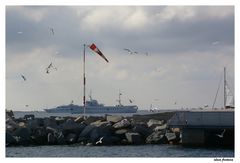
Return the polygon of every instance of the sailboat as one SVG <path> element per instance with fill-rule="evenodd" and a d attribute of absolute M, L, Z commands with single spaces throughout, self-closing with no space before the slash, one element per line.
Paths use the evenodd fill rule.
<path fill-rule="evenodd" d="M 224 97 L 224 109 L 234 109 L 234 96 L 232 92 L 231 91 L 226 79 L 226 69 L 224 66 L 224 81 L 223 85 L 224 91 L 223 95 Z M 218 87 L 217 93 L 215 97 L 215 99 L 212 107 L 213 109 L 216 101 L 216 100 L 219 88 Z"/>

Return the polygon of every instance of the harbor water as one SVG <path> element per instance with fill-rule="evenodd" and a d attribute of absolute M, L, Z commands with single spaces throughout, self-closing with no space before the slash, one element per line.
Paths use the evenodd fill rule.
<path fill-rule="evenodd" d="M 92 146 L 70 145 L 64 145 L 62 146 L 58 145 L 53 146 L 45 146 L 23 147 L 6 147 L 6 157 L 213 157 L 213 158 L 217 157 L 219 158 L 234 157 L 234 151 L 229 149 L 224 149 L 192 148 L 185 148 L 180 145 L 148 145 L 126 146 Z"/>
<path fill-rule="evenodd" d="M 195 148 L 183 147 L 180 145 L 168 145 L 164 144 L 156 145 L 142 145 L 108 146 L 85 146 L 77 144 L 72 145 L 55 145 L 47 146 L 49 145 L 41 146 L 30 146 L 26 147 L 20 146 L 14 147 L 6 147 L 6 157 L 209 157 L 218 158 L 234 157 L 234 149 L 210 148 Z M 61 113 L 55 114 L 54 113 L 50 114 L 45 112 L 13 112 L 16 118 L 22 117 L 27 114 L 33 114 L 37 117 L 62 116 L 79 116 L 75 115 Z M 141 111 L 135 114 L 149 114 L 149 111 Z M 125 116 L 130 116 L 133 114 L 126 114 Z"/>

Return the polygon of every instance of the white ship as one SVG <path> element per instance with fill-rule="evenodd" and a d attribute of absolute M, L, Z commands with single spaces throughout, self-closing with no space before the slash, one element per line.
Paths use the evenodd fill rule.
<path fill-rule="evenodd" d="M 139 108 L 135 105 L 122 105 L 120 96 L 123 94 L 119 93 L 119 98 L 118 100 L 119 104 L 115 106 L 104 106 L 104 104 L 100 104 L 97 100 L 92 99 L 91 95 L 89 96 L 90 100 L 85 102 L 87 103 L 86 104 L 85 113 L 89 114 L 90 113 L 136 113 L 138 109 Z M 75 105 L 72 103 L 68 105 L 62 105 L 55 108 L 48 109 L 44 109 L 46 112 L 51 113 L 64 113 L 79 114 L 83 114 L 84 112 L 84 106 Z"/>

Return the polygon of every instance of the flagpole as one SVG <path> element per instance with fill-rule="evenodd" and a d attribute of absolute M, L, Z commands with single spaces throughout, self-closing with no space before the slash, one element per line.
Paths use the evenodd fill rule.
<path fill-rule="evenodd" d="M 84 43 L 84 49 L 83 64 L 83 101 L 84 109 L 83 107 L 84 111 L 83 109 L 84 120 L 85 119 L 85 115 L 86 103 L 85 92 L 86 94 L 86 83 L 85 68 L 85 46 L 86 46 Z"/>

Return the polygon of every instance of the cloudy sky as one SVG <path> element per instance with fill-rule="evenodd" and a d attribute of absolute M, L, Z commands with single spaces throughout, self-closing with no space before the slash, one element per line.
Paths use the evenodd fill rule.
<path fill-rule="evenodd" d="M 188 107 L 202 107 L 206 105 L 212 106 L 220 80 L 223 76 L 223 67 L 227 67 L 227 80 L 232 91 L 234 94 L 234 6 L 228 6 L 141 6 L 110 6 L 106 7 L 92 6 L 6 6 L 6 108 L 16 110 L 40 110 L 64 104 L 68 104 L 73 100 L 75 104 L 82 105 L 83 89 L 83 44 L 95 43 L 109 61 L 109 64 L 87 47 L 86 52 L 86 58 L 87 96 L 92 90 L 92 97 L 107 105 L 116 105 L 119 89 L 122 94 L 122 104 L 129 105 L 129 98 L 141 109 L 149 109 L 150 105 L 163 109 Z M 215 107 L 223 107 L 223 90 L 221 87 Z M 46 68 L 51 63 L 57 70 L 51 68 L 49 73 L 46 73 Z M 138 54 L 129 54 L 125 49 L 129 49 Z M 26 81 L 20 76 L 26 76 Z"/>

